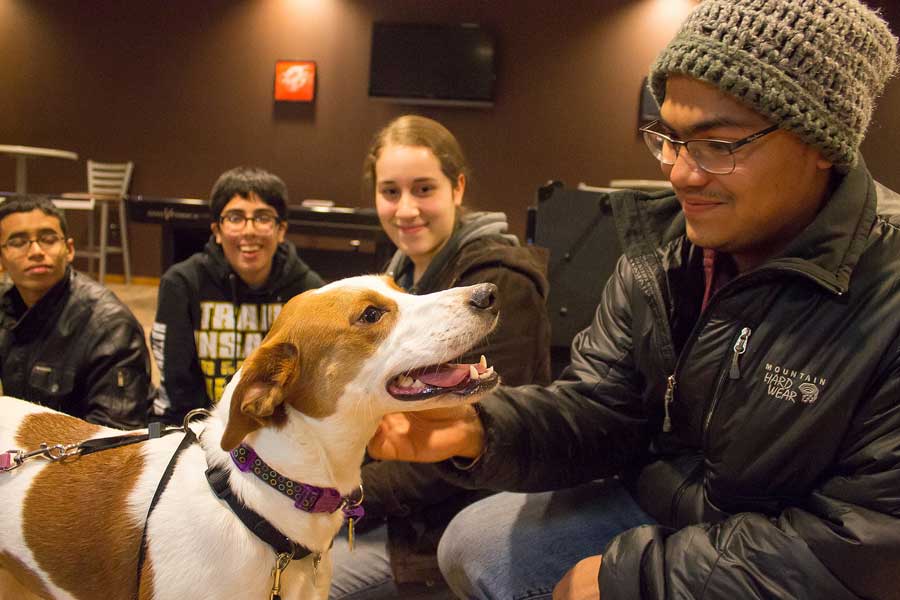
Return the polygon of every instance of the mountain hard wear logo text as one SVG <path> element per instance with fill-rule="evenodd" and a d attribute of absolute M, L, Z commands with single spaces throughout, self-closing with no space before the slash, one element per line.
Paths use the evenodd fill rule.
<path fill-rule="evenodd" d="M 767 387 L 767 394 L 772 397 L 789 401 L 795 403 L 812 404 L 817 400 L 821 390 L 826 385 L 827 379 L 804 372 L 769 363 L 765 364 L 764 382 Z"/>

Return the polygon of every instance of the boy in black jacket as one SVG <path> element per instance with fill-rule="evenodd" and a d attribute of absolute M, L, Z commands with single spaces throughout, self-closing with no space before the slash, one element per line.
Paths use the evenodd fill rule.
<path fill-rule="evenodd" d="M 455 484 L 529 493 L 494 495 L 461 511 L 443 534 L 438 553 L 441 572 L 460 598 L 648 599 L 683 598 L 900 599 L 900 229 L 896 227 L 897 196 L 874 181 L 858 151 L 877 98 L 896 69 L 897 42 L 884 20 L 858 0 L 704 0 L 650 69 L 650 87 L 660 104 L 660 120 L 641 129 L 644 140 L 672 185 L 674 193 L 617 192 L 609 196 L 624 252 L 606 286 L 592 324 L 573 340 L 570 367 L 552 385 L 503 388 L 453 419 L 446 414 L 389 415 L 368 449 L 375 458 L 441 462 L 435 468 Z"/>
<path fill-rule="evenodd" d="M 222 174 L 213 186 L 210 202 L 212 235 L 204 250 L 171 267 L 161 279 L 156 317 L 151 334 L 152 349 L 160 372 L 160 391 L 154 406 L 155 417 L 178 424 L 186 413 L 195 408 L 206 408 L 219 400 L 227 382 L 244 360 L 260 343 L 284 304 L 295 295 L 322 285 L 322 279 L 299 258 L 293 243 L 285 242 L 287 202 L 287 188 L 280 178 L 259 168 L 238 167 Z"/>
<path fill-rule="evenodd" d="M 33 197 L 10 198 L 0 205 L 0 264 L 11 280 L 12 284 L 0 284 L 0 376 L 3 394 L 20 398 L 102 425 L 128 429 L 145 426 L 151 392 L 149 355 L 142 328 L 130 311 L 110 290 L 70 267 L 75 253 L 73 240 L 68 237 L 65 216 L 50 200 Z"/>

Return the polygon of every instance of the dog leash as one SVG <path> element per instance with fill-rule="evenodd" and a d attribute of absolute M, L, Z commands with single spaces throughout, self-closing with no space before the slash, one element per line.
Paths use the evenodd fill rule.
<path fill-rule="evenodd" d="M 57 462 L 71 457 L 87 455 L 98 451 L 107 450 L 145 441 L 173 433 L 183 431 L 177 427 L 163 429 L 160 423 L 151 423 L 147 433 L 139 434 L 131 434 L 86 440 L 75 444 L 60 444 L 50 445 L 45 442 L 40 444 L 36 450 L 28 451 L 15 449 L 0 453 L 0 473 L 12 471 L 20 467 L 26 461 L 33 458 L 43 458 L 51 462 Z"/>
<path fill-rule="evenodd" d="M 185 449 L 199 440 L 188 425 L 191 418 L 199 414 L 211 415 L 206 409 L 197 409 L 189 412 L 185 417 L 182 427 L 171 427 L 163 428 L 160 422 L 150 422 L 147 433 L 116 436 L 92 439 L 73 444 L 53 444 L 41 443 L 39 448 L 31 451 L 11 450 L 0 454 L 0 473 L 13 471 L 23 465 L 25 461 L 36 457 L 44 458 L 52 462 L 58 462 L 71 457 L 87 455 L 96 452 L 143 442 L 177 432 L 184 432 L 185 436 L 177 448 L 169 462 L 158 485 L 147 512 L 140 542 L 138 560 L 135 599 L 140 599 L 141 572 L 145 561 L 147 525 L 151 514 L 171 477 L 178 458 Z"/>

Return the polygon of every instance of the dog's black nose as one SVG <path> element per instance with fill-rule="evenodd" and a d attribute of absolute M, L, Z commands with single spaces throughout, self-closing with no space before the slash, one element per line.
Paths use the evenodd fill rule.
<path fill-rule="evenodd" d="M 491 283 L 484 283 L 477 286 L 472 293 L 469 300 L 469 304 L 474 308 L 480 310 L 486 310 L 495 313 L 499 310 L 499 299 L 497 286 Z"/>

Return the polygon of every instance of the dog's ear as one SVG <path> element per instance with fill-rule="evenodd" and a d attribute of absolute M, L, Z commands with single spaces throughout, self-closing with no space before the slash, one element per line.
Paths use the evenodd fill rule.
<path fill-rule="evenodd" d="M 283 405 L 284 391 L 299 372 L 299 352 L 296 346 L 290 343 L 278 343 L 269 345 L 262 345 L 243 363 L 241 370 L 241 378 L 231 398 L 229 418 L 222 437 L 221 447 L 228 452 L 242 442 L 246 435 L 267 424 L 272 423 L 278 424 L 285 416 Z"/>

